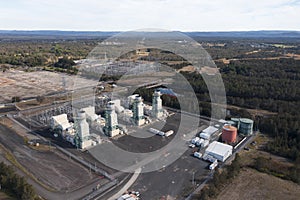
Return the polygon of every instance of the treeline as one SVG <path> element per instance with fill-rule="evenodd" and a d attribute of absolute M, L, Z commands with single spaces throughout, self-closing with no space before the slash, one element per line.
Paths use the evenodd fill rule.
<path fill-rule="evenodd" d="M 99 40 L 43 40 L 16 41 L 2 41 L 0 44 L 0 64 L 7 64 L 19 66 L 26 66 L 30 67 L 43 66 L 53 66 L 57 62 L 59 58 L 66 57 L 71 58 L 75 60 L 85 58 L 92 49 L 97 46 Z"/>
<path fill-rule="evenodd" d="M 216 38 L 210 39 L 204 42 L 205 38 L 196 38 L 197 41 L 202 44 L 206 51 L 211 55 L 213 59 L 218 59 L 225 58 L 229 59 L 236 58 L 238 59 L 243 58 L 259 58 L 272 57 L 283 56 L 287 52 L 296 54 L 300 54 L 299 39 L 295 38 L 284 39 L 282 38 L 278 39 L 278 38 L 271 39 L 263 38 L 259 39 L 237 38 L 232 38 L 224 39 L 220 40 L 220 38 Z M 208 46 L 207 43 L 214 43 L 218 42 L 221 43 L 225 43 L 225 47 L 219 46 Z M 294 46 L 296 47 L 283 48 L 279 48 L 272 45 L 273 44 L 280 44 L 290 46 Z M 254 51 L 259 51 L 257 53 Z"/>
<path fill-rule="evenodd" d="M 263 132 L 273 137 L 274 140 L 268 143 L 266 147 L 266 150 L 275 154 L 286 157 L 296 162 L 296 163 L 300 163 L 300 113 L 292 114 L 292 112 L 284 112 L 272 117 L 266 118 L 261 119 L 259 123 L 259 129 Z M 297 113 L 297 110 L 293 111 Z"/>
<path fill-rule="evenodd" d="M 218 62 L 217 64 L 220 69 L 222 73 L 232 75 L 239 75 L 253 77 L 262 78 L 266 78 L 266 77 L 274 79 L 283 79 L 300 80 L 300 70 L 299 68 L 300 60 L 296 60 L 291 58 L 279 58 L 281 59 L 267 60 L 248 60 L 232 61 L 227 65 Z"/>
<path fill-rule="evenodd" d="M 17 175 L 11 167 L 1 162 L 0 165 L 0 182 L 1 190 L 14 197 L 21 200 L 32 200 L 39 199 L 35 193 L 33 187 L 26 182 L 25 178 L 18 175 Z"/>
<path fill-rule="evenodd" d="M 251 167 L 261 172 L 265 173 L 270 174 L 277 177 L 292 181 L 296 183 L 300 184 L 300 160 L 296 162 L 296 164 L 292 166 L 289 166 L 283 165 L 269 158 L 261 157 L 261 156 L 256 158 L 254 163 Z"/>

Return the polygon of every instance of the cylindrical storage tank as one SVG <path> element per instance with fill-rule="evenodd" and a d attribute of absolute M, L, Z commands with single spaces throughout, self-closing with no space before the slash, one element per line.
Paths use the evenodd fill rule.
<path fill-rule="evenodd" d="M 240 120 L 239 133 L 243 135 L 251 135 L 253 131 L 253 120 L 246 118 L 241 118 Z"/>
<path fill-rule="evenodd" d="M 240 119 L 238 118 L 231 118 L 231 122 L 232 120 L 234 122 L 233 126 L 234 126 L 238 129 L 239 129 L 240 121 Z"/>
<path fill-rule="evenodd" d="M 234 121 L 230 120 L 225 123 L 232 126 L 235 126 L 236 123 Z"/>
<path fill-rule="evenodd" d="M 222 134 L 222 141 L 226 143 L 232 143 L 236 142 L 237 132 L 237 128 L 233 126 L 229 125 L 225 125 L 224 127 L 223 125 Z"/>

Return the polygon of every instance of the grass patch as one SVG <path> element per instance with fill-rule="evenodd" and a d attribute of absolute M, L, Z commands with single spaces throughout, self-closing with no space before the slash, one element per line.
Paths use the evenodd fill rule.
<path fill-rule="evenodd" d="M 17 200 L 17 199 L 10 196 L 3 192 L 0 192 L 0 199 L 3 200 Z"/>
<path fill-rule="evenodd" d="M 34 176 L 29 172 L 15 159 L 14 155 L 1 144 L 0 143 L 0 147 L 3 151 L 6 159 L 15 166 L 23 172 L 33 180 L 40 185 L 49 191 L 56 191 L 54 190 L 40 181 Z"/>

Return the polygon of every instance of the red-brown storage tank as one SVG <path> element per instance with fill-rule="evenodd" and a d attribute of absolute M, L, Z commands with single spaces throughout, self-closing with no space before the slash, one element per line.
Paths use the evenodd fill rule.
<path fill-rule="evenodd" d="M 237 132 L 237 128 L 233 126 L 229 125 L 225 125 L 224 127 L 223 125 L 222 134 L 222 141 L 226 143 L 232 143 L 236 142 Z"/>

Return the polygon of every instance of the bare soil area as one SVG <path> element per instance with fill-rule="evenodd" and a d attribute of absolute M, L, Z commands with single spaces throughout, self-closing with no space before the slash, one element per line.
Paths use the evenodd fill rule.
<path fill-rule="evenodd" d="M 89 173 L 89 170 L 85 168 L 73 160 L 64 155 L 60 152 L 53 148 L 49 148 L 48 151 L 42 150 L 42 151 L 33 149 L 25 144 L 24 137 L 20 136 L 22 131 L 21 132 L 20 127 L 10 126 L 12 128 L 8 128 L 7 126 L 0 125 L 0 142 L 11 152 L 14 157 L 26 170 L 40 181 L 50 187 L 51 189 L 59 191 L 72 191 L 77 189 L 91 182 L 93 182 L 96 177 L 93 173 Z M 19 131 L 19 134 L 15 133 Z"/>
<path fill-rule="evenodd" d="M 49 72 L 47 71 L 27 72 L 16 70 L 8 70 L 5 72 L 0 72 L 0 93 L 2 94 L 0 97 L 0 102 L 11 101 L 11 97 L 18 96 L 22 98 L 34 97 L 39 95 L 43 95 L 55 92 L 66 90 L 70 90 L 78 88 L 95 84 L 93 80 L 86 79 L 79 76 L 73 76 L 60 73 Z"/>
<path fill-rule="evenodd" d="M 299 199 L 300 195 L 300 185 L 297 184 L 290 181 L 288 181 L 263 173 L 258 172 L 255 170 L 248 168 L 244 168 L 241 172 L 237 178 L 235 178 L 231 184 L 225 187 L 225 188 L 219 195 L 216 199 L 219 200 L 242 200 L 240 199 L 255 200 L 277 199 L 294 200 Z"/>

